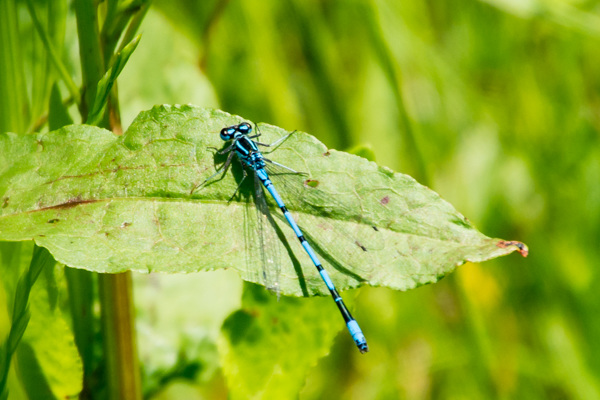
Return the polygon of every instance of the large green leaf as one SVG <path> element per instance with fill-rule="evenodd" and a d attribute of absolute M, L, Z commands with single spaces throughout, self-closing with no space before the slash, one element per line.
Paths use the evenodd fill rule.
<path fill-rule="evenodd" d="M 246 284 L 241 309 L 229 316 L 223 325 L 219 349 L 224 374 L 227 379 L 230 399 L 260 398 L 265 399 L 283 399 L 294 398 L 304 384 L 306 371 L 317 364 L 318 359 L 329 353 L 335 335 L 343 325 L 340 318 L 332 318 L 333 307 L 329 299 L 321 298 L 301 299 L 285 297 L 278 302 L 275 296 L 268 295 L 265 290 L 255 285 Z"/>
<path fill-rule="evenodd" d="M 187 272 L 225 268 L 236 268 L 245 280 L 261 283 L 262 259 L 259 253 L 251 250 L 258 239 L 252 235 L 253 212 L 251 179 L 241 188 L 239 196 L 229 201 L 242 177 L 239 162 L 222 178 L 198 187 L 215 170 L 215 163 L 225 161 L 208 147 L 224 147 L 218 133 L 222 127 L 241 122 L 241 118 L 220 111 L 189 106 L 158 106 L 147 112 L 142 112 L 122 137 L 97 127 L 73 125 L 48 133 L 31 136 L 0 135 L 0 157 L 5 159 L 0 168 L 0 240 L 35 240 L 38 245 L 48 248 L 57 260 L 73 267 L 112 273 L 128 270 L 144 271 Z M 360 157 L 328 149 L 313 137 L 300 132 L 293 135 L 268 157 L 303 173 L 304 184 L 278 186 L 281 195 L 319 253 L 338 288 L 345 289 L 366 284 L 404 290 L 435 281 L 466 261 L 478 262 L 526 248 L 520 243 L 488 238 L 479 232 L 458 212 L 435 193 L 409 177 L 379 166 Z M 281 256 L 280 288 L 284 294 L 303 295 L 325 293 L 326 289 L 289 227 L 278 218 Z M 288 133 L 284 129 L 260 124 L 261 141 L 268 144 Z M 273 215 L 281 215 L 272 203 Z"/>

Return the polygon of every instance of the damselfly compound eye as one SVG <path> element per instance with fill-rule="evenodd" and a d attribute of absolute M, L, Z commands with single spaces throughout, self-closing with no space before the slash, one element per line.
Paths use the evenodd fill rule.
<path fill-rule="evenodd" d="M 228 127 L 224 128 L 220 131 L 220 135 L 221 139 L 225 141 L 230 140 L 232 139 L 236 131 L 236 128 L 232 126 L 233 127 Z"/>
<path fill-rule="evenodd" d="M 238 131 L 243 134 L 248 134 L 252 131 L 252 127 L 249 123 L 245 122 L 239 124 L 237 128 Z"/>

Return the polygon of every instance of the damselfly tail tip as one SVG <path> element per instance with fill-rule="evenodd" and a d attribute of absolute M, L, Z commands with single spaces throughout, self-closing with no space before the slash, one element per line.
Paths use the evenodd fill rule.
<path fill-rule="evenodd" d="M 365 337 L 357 323 L 355 319 L 350 319 L 347 323 L 348 329 L 352 337 L 360 352 L 364 354 L 364 353 L 368 352 L 368 346 Z"/>
<path fill-rule="evenodd" d="M 361 354 L 364 354 L 368 352 L 369 350 L 367 343 L 366 342 L 364 343 L 357 344 L 358 347 Z"/>

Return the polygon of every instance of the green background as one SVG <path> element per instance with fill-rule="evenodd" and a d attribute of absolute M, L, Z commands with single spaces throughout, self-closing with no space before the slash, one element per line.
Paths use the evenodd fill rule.
<path fill-rule="evenodd" d="M 455 398 L 600 399 L 600 302 L 597 267 L 600 253 L 600 68 L 600 3 L 592 1 L 504 0 L 435 2 L 431 1 L 228 1 L 156 0 L 141 26 L 142 40 L 119 78 L 119 96 L 124 128 L 141 111 L 158 104 L 192 104 L 216 107 L 254 120 L 311 133 L 333 149 L 356 149 L 372 154 L 379 164 L 410 175 L 448 200 L 486 235 L 523 241 L 530 246 L 529 259 L 514 255 L 480 265 L 466 264 L 437 284 L 402 293 L 380 288 L 364 288 L 350 293 L 356 317 L 367 334 L 371 352 L 360 356 L 345 333 L 338 335 L 330 354 L 309 370 L 306 383 L 288 383 L 304 399 L 337 398 Z M 230 271 L 181 276 L 135 276 L 139 342 L 145 392 L 149 398 L 224 398 L 228 393 L 217 353 L 223 320 L 240 305 L 241 284 L 236 274 Z M 34 72 L 42 50 L 25 11 L 18 13 L 26 68 Z M 64 58 L 78 77 L 75 23 L 71 14 L 66 22 Z M 35 125 L 40 110 L 33 106 L 12 111 L 24 116 L 18 126 L 1 126 L 2 130 L 25 132 Z M 35 99 L 36 84 L 22 82 Z M 5 95 L 2 102 L 17 104 L 22 100 Z"/>

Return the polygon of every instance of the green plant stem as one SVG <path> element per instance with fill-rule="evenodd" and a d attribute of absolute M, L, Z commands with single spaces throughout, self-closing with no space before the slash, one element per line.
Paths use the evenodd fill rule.
<path fill-rule="evenodd" d="M 84 89 L 79 108 L 83 120 L 85 120 L 95 97 L 97 83 L 102 75 L 103 65 L 100 49 L 96 11 L 96 7 L 93 0 L 75 0 L 73 4 L 75 9 L 79 41 L 79 47 Z M 92 274 L 88 270 L 79 272 L 69 272 L 67 276 L 69 285 L 70 305 L 73 318 L 73 324 L 76 343 L 84 363 L 84 392 L 93 391 L 93 382 L 91 378 L 93 346 L 93 319 L 91 305 L 86 296 L 91 297 Z"/>
<path fill-rule="evenodd" d="M 59 75 L 65 84 L 69 92 L 79 106 L 80 100 L 80 96 L 79 89 L 71 77 L 58 55 L 51 42 L 48 34 L 42 26 L 38 19 L 33 5 L 32 0 L 27 0 L 26 3 L 27 6 L 34 25 L 49 55 L 51 60 L 55 67 Z"/>
<path fill-rule="evenodd" d="M 121 274 L 99 274 L 98 279 L 104 349 L 106 364 L 106 378 L 108 386 L 108 398 L 133 400 L 141 399 L 141 386 L 140 371 L 137 356 L 131 275 L 129 272 Z M 80 109 L 83 120 L 87 120 L 90 111 L 94 104 L 97 92 L 98 83 L 104 74 L 106 69 L 103 50 L 101 44 L 96 2 L 92 0 L 75 0 L 74 4 L 76 14 L 80 48 L 80 56 L 83 74 L 83 85 L 86 89 Z M 96 125 L 104 127 L 109 127 L 108 117 L 109 113 L 105 113 Z"/>
<path fill-rule="evenodd" d="M 100 300 L 102 313 L 102 322 L 104 342 L 104 349 L 106 364 L 106 376 L 108 381 L 109 399 L 137 400 L 142 398 L 140 370 L 135 332 L 135 315 L 133 301 L 133 292 L 131 271 L 118 274 L 100 274 L 98 279 Z M 109 113 L 116 113 L 114 104 L 109 103 Z M 111 126 L 112 131 L 121 131 L 121 125 Z"/>
<path fill-rule="evenodd" d="M 93 301 L 93 273 L 89 271 L 72 268 L 65 268 L 65 274 L 68 284 L 69 302 L 73 323 L 73 332 L 83 365 L 84 377 L 84 393 L 89 391 L 89 384 L 94 365 L 93 364 L 93 348 L 94 326 Z"/>
<path fill-rule="evenodd" d="M 430 185 L 430 181 L 429 176 L 424 158 L 416 140 L 415 133 L 405 106 L 402 94 L 402 80 L 401 71 L 395 66 L 399 63 L 394 62 L 388 45 L 383 38 L 385 37 L 382 32 L 377 18 L 372 9 L 365 8 L 364 13 L 367 25 L 369 29 L 370 38 L 375 54 L 381 65 L 385 75 L 389 82 L 395 97 L 401 129 L 406 145 L 406 153 L 407 158 L 412 160 L 414 171 L 411 175 L 418 181 L 426 186 Z"/>
<path fill-rule="evenodd" d="M 470 338 L 469 343 L 471 343 L 470 349 L 473 353 L 471 363 L 478 366 L 473 373 L 476 375 L 476 382 L 480 385 L 479 389 L 483 392 L 485 398 L 498 398 L 499 394 L 493 380 L 492 370 L 493 366 L 493 354 L 489 340 L 489 335 L 486 329 L 484 319 L 481 313 L 469 298 L 462 282 L 457 279 L 450 279 L 451 285 L 460 303 L 467 330 L 467 334 Z"/>
<path fill-rule="evenodd" d="M 129 23 L 131 16 L 131 12 L 118 12 L 118 5 L 116 0 L 109 0 L 107 7 L 107 15 L 100 35 L 104 53 L 104 58 L 107 68 L 110 63 L 120 37 L 125 28 Z"/>
<path fill-rule="evenodd" d="M 75 0 L 73 4 L 75 9 L 79 42 L 79 48 L 84 90 L 83 97 L 80 108 L 82 119 L 86 121 L 89 110 L 93 105 L 96 96 L 97 84 L 103 75 L 104 71 L 104 63 L 100 43 L 96 4 L 95 0 Z"/>
<path fill-rule="evenodd" d="M 19 40 L 18 21 L 15 0 L 0 0 L 0 122 L 0 132 L 12 131 L 17 132 L 24 132 L 27 125 L 29 110 L 24 73 L 24 69 Z"/>
<path fill-rule="evenodd" d="M 135 318 L 133 306 L 133 297 L 131 272 L 117 274 L 100 274 L 98 279 L 102 312 L 102 322 L 104 334 L 104 344 L 106 359 L 106 367 L 109 390 L 108 399 L 141 399 L 141 384 L 135 334 Z"/>

